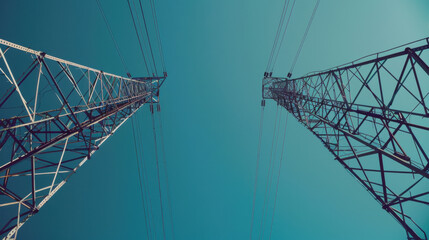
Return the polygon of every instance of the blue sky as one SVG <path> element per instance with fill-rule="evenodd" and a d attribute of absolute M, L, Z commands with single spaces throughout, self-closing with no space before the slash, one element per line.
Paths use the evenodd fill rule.
<path fill-rule="evenodd" d="M 167 166 L 170 183 L 175 239 L 247 239 L 249 235 L 256 161 L 262 78 L 274 38 L 283 1 L 231 0 L 156 0 L 158 17 L 166 64 L 169 76 L 161 92 L 161 99 Z M 284 163 L 281 174 L 272 239 L 404 239 L 405 232 L 338 163 L 314 136 L 292 118 L 289 119 Z M 144 236 L 144 226 L 130 121 L 128 122 L 85 164 L 40 212 L 24 225 L 19 235 L 23 239 L 136 239 Z M 294 76 L 326 68 L 427 36 L 429 31 L 429 2 L 422 0 L 375 0 L 352 1 L 326 0 L 321 2 L 317 14 L 294 72 Z M 124 74 L 112 42 L 94 1 L 27 1 L 3 1 L 0 6 L 0 38 L 46 52 L 52 55 L 117 74 Z M 134 76 L 144 73 L 126 1 L 105 1 L 101 0 L 124 56 Z M 275 71 L 276 75 L 286 75 L 314 4 L 315 0 L 297 1 L 289 33 L 286 37 Z M 271 140 L 276 108 L 275 103 L 268 100 L 265 115 L 261 169 L 267 166 L 269 144 Z M 149 111 L 146 106 L 139 113 L 146 159 L 153 159 L 153 139 Z"/>

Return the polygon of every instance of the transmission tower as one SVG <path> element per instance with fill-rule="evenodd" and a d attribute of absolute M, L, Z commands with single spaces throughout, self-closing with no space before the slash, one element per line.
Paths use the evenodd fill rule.
<path fill-rule="evenodd" d="M 32 216 L 38 212 L 67 181 L 121 125 L 146 103 L 158 102 L 159 89 L 166 77 L 166 73 L 159 77 L 128 78 L 111 74 L 68 61 L 0 39 L 0 214 L 0 236 L 4 239 L 15 239 L 20 227 Z"/>
<path fill-rule="evenodd" d="M 360 183 L 405 230 L 408 239 L 427 239 L 424 227 L 428 228 L 427 223 L 429 196 L 429 160 L 428 156 L 429 144 L 429 113 L 427 96 L 429 95 L 429 50 L 429 38 L 366 57 L 354 62 L 321 72 L 311 73 L 299 78 L 272 77 L 272 73 L 265 73 L 263 80 L 263 99 L 272 99 L 284 108 L 317 137 L 343 167 L 357 179 Z M 427 224 L 419 227 L 418 222 Z"/>

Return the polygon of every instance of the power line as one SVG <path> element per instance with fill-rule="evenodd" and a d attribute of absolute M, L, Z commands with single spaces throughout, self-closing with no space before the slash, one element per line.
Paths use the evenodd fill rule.
<path fill-rule="evenodd" d="M 278 58 L 279 53 L 282 46 L 283 41 L 285 37 L 289 24 L 295 4 L 296 1 L 294 0 L 292 5 L 291 10 L 289 14 L 287 22 L 280 42 L 278 52 L 277 50 L 276 55 L 274 59 L 274 63 L 272 64 L 270 72 L 272 72 L 276 63 L 276 62 Z"/>
<path fill-rule="evenodd" d="M 162 123 L 161 114 L 161 108 L 159 104 L 160 103 L 157 104 L 158 118 L 159 122 L 161 146 L 163 163 L 164 165 L 164 172 L 166 180 L 167 202 L 169 210 L 169 213 L 171 224 L 172 239 L 174 240 L 175 238 L 173 221 L 172 212 L 169 183 L 167 167 L 165 150 L 164 145 L 164 140 Z"/>
<path fill-rule="evenodd" d="M 165 228 L 163 208 L 162 199 L 162 195 L 160 179 L 159 163 L 158 158 L 157 142 L 156 137 L 156 133 L 154 115 L 153 106 L 152 104 L 150 105 L 151 111 L 152 123 L 153 129 L 154 143 L 156 163 L 157 172 L 158 186 L 159 193 L 160 205 L 161 214 L 162 224 L 163 236 L 164 240 L 166 239 Z"/>
<path fill-rule="evenodd" d="M 268 205 L 270 201 L 270 197 L 272 185 L 272 181 L 274 174 L 274 170 L 276 158 L 278 143 L 278 141 L 280 134 L 277 134 L 276 138 L 274 151 L 272 159 L 271 170 L 269 173 L 269 178 L 270 178 L 268 186 L 267 202 L 267 206 L 266 207 L 268 208 Z M 282 118 L 282 112 L 283 108 L 281 108 L 280 113 L 278 125 L 279 125 L 278 130 L 280 130 L 280 125 Z M 262 220 L 264 223 L 265 215 L 263 213 Z M 265 228 L 262 228 L 262 236 L 264 233 Z M 268 209 L 267 210 L 267 215 L 268 213 Z M 264 208 L 265 210 L 265 205 Z"/>
<path fill-rule="evenodd" d="M 164 60 L 162 44 L 160 36 L 158 24 L 156 11 L 154 2 L 152 1 L 154 0 L 150 0 L 152 10 L 153 14 L 154 23 L 156 31 L 157 34 L 156 34 L 158 41 L 159 48 L 161 59 L 163 70 L 163 72 L 166 72 L 165 62 Z"/>
<path fill-rule="evenodd" d="M 276 48 L 279 36 L 282 30 L 282 27 L 284 22 L 284 18 L 286 14 L 289 3 L 289 0 L 285 0 L 280 20 L 279 21 L 277 30 L 275 38 L 272 49 L 270 55 L 266 70 L 267 73 L 269 69 L 271 64 L 274 52 Z"/>
<path fill-rule="evenodd" d="M 147 38 L 148 40 L 149 47 L 151 54 L 152 58 L 155 71 L 156 76 L 157 75 L 157 71 L 156 64 L 154 57 L 152 48 L 149 35 L 146 22 L 144 13 L 142 5 L 141 0 L 139 0 L 140 8 L 143 19 L 145 29 Z"/>
<path fill-rule="evenodd" d="M 144 157 L 143 147 L 140 147 L 139 149 L 141 153 L 141 166 L 143 166 L 142 172 L 143 178 L 143 186 L 146 193 L 147 198 L 148 210 L 149 228 L 150 232 L 152 232 L 153 236 L 156 236 L 156 231 L 151 229 L 156 227 L 153 225 L 155 224 L 154 213 L 152 202 L 150 196 L 151 196 L 150 189 L 150 177 L 148 173 L 146 171 L 148 166 L 146 165 L 146 161 L 144 161 Z M 137 133 L 138 131 L 137 138 L 140 146 L 143 146 L 143 139 L 142 141 L 143 132 L 141 128 L 140 124 L 136 124 L 137 126 Z M 139 120 L 139 114 L 135 114 L 137 123 L 138 122 L 142 122 Z"/>
<path fill-rule="evenodd" d="M 320 2 L 320 0 L 317 0 L 316 4 L 314 8 L 311 16 L 307 25 L 307 27 L 304 34 L 297 52 L 294 59 L 290 70 L 288 74 L 288 77 L 291 77 L 295 66 L 301 51 L 303 47 L 303 45 L 307 37 L 307 35 L 311 26 L 312 23 L 317 10 Z"/>
<path fill-rule="evenodd" d="M 135 1 L 133 0 L 131 1 L 134 7 L 135 11 L 136 20 L 142 43 L 144 50 L 145 54 L 149 52 L 149 49 L 145 41 L 145 36 L 142 23 L 141 22 L 143 21 L 140 21 L 140 15 L 138 10 L 138 6 L 137 6 Z M 153 65 L 151 63 L 150 56 L 148 56 L 147 61 L 148 61 L 148 65 L 152 75 L 153 77 L 155 74 L 155 73 Z"/>
<path fill-rule="evenodd" d="M 277 179 L 275 196 L 274 201 L 273 212 L 271 222 L 269 239 L 271 239 L 272 231 L 273 224 L 275 211 L 277 199 L 279 182 L 280 180 L 280 176 L 282 164 L 284 149 L 285 146 L 286 132 L 288 120 L 288 112 L 287 112 L 285 125 L 284 129 L 284 134 L 282 148 L 281 155 L 280 159 Z"/>
<path fill-rule="evenodd" d="M 263 124 L 263 120 L 265 104 L 265 100 L 262 100 L 261 103 L 261 107 L 259 133 L 258 148 L 257 152 L 256 171 L 254 186 L 253 202 L 252 207 L 251 225 L 250 230 L 250 240 L 252 239 L 253 227 L 254 219 L 254 215 L 256 198 L 256 194 L 258 178 L 259 167 L 260 157 L 261 144 L 262 136 Z"/>
<path fill-rule="evenodd" d="M 261 229 L 259 237 L 261 240 L 263 233 L 263 226 L 265 214 L 265 210 L 269 202 L 269 196 L 271 188 L 270 183 L 271 183 L 270 179 L 271 173 L 271 171 L 274 167 L 274 162 L 273 151 L 275 157 L 275 153 L 277 146 L 278 139 L 277 128 L 277 122 L 279 122 L 280 124 L 281 119 L 282 107 L 279 114 L 278 113 L 279 107 L 280 105 L 278 103 L 277 107 L 275 121 L 274 128 L 274 132 L 271 146 L 269 162 L 267 177 L 265 189 L 264 200 L 262 212 L 261 225 L 260 223 Z M 278 116 L 279 120 L 276 120 Z"/>
<path fill-rule="evenodd" d="M 109 23 L 103 9 L 101 3 L 98 1 L 100 0 L 96 0 L 98 7 L 101 13 L 105 23 L 107 27 L 111 37 L 113 41 L 117 52 L 120 58 L 125 71 L 126 71 L 127 75 L 129 75 L 129 70 L 127 66 L 119 48 L 116 40 L 112 31 Z"/>
<path fill-rule="evenodd" d="M 150 74 L 146 60 L 143 49 L 141 42 L 140 37 L 138 33 L 138 29 L 137 29 L 133 13 L 132 14 L 132 10 L 129 0 L 127 0 L 127 1 L 132 18 L 133 22 L 134 28 L 135 29 L 139 44 L 140 48 L 143 58 L 148 75 L 150 75 Z"/>
<path fill-rule="evenodd" d="M 132 135 L 133 135 L 135 151 L 136 155 L 137 167 L 139 179 L 140 190 L 141 194 L 142 202 L 145 218 L 146 231 L 147 239 L 149 239 L 149 235 L 148 218 L 146 217 L 146 213 L 144 197 L 143 189 L 142 184 L 142 180 L 140 168 L 139 157 L 137 149 L 138 149 L 137 146 L 135 132 L 134 122 L 134 118 L 131 119 L 132 125 Z"/>

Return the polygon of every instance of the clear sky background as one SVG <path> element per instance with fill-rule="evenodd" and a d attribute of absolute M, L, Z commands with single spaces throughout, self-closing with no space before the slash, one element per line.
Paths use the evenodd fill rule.
<path fill-rule="evenodd" d="M 249 235 L 258 138 L 261 92 L 261 81 L 272 45 L 283 5 L 283 0 L 156 0 L 156 4 L 167 69 L 169 76 L 161 91 L 161 99 L 167 166 L 170 183 L 175 239 L 248 239 Z M 405 239 L 404 231 L 343 168 L 311 133 L 290 116 L 288 126 L 284 164 L 282 170 L 273 228 L 272 239 Z M 130 122 L 126 122 L 101 148 L 39 212 L 26 223 L 19 233 L 21 239 L 144 239 L 144 225 Z M 322 0 L 300 58 L 295 69 L 294 76 L 338 65 L 366 55 L 429 36 L 429 1 L 421 0 Z M 0 38 L 62 58 L 109 72 L 124 75 L 123 70 L 95 1 L 15 1 L 8 0 L 0 2 Z M 144 73 L 142 62 L 126 1 L 111 1 L 101 0 L 119 45 L 134 77 Z M 274 75 L 286 75 L 316 0 L 298 0 Z M 268 100 L 265 116 L 261 170 L 267 166 L 268 155 L 275 115 L 275 103 Z M 153 159 L 153 143 L 148 106 L 139 111 L 146 159 Z M 258 200 L 264 192 L 259 188 Z M 256 220 L 261 216 L 257 207 Z M 259 209 L 263 203 L 257 202 Z"/>

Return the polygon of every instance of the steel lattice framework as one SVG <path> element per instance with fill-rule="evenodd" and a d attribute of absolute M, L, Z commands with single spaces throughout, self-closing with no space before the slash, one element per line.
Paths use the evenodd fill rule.
<path fill-rule="evenodd" d="M 428 156 L 429 144 L 429 113 L 427 96 L 429 92 L 429 50 L 429 40 L 425 39 L 405 46 L 366 57 L 346 65 L 294 79 L 271 77 L 271 73 L 266 73 L 263 82 L 263 97 L 274 100 L 283 107 L 318 138 L 335 157 L 366 189 L 382 206 L 385 210 L 397 220 L 405 230 L 409 239 L 428 239 L 424 230 L 427 226 L 429 195 L 429 160 Z M 418 222 L 427 224 L 419 227 Z"/>
<path fill-rule="evenodd" d="M 158 102 L 159 88 L 165 80 L 166 74 L 161 77 L 135 78 L 134 79 L 122 77 L 61 59 L 27 48 L 0 39 L 0 236 L 4 239 L 16 238 L 18 229 L 48 201 L 66 182 L 123 123 L 146 102 Z"/>

